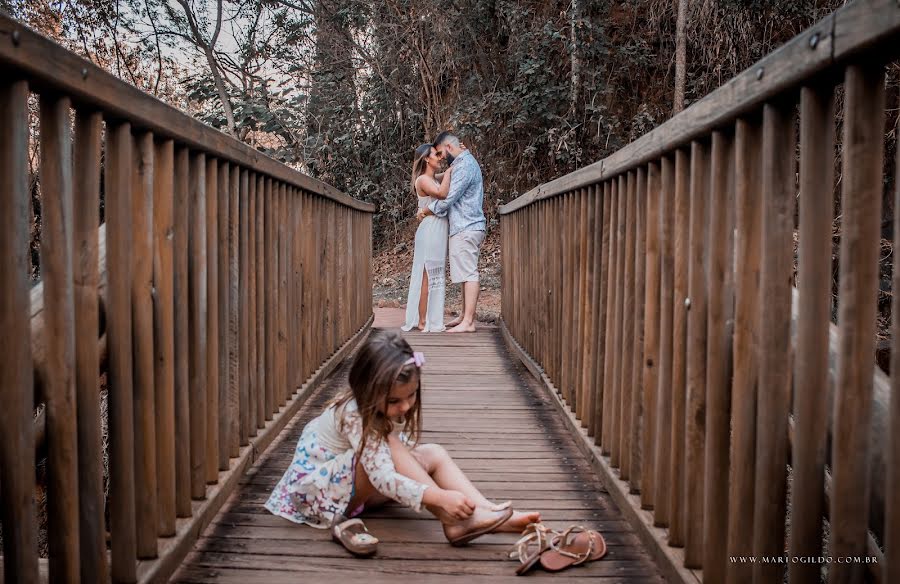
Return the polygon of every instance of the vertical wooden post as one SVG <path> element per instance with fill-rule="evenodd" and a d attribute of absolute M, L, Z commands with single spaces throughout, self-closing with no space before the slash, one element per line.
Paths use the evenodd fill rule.
<path fill-rule="evenodd" d="M 206 391 L 207 323 L 207 297 L 206 290 L 207 278 L 206 253 L 207 249 L 206 226 L 206 204 L 205 153 L 192 153 L 190 159 L 189 186 L 189 199 L 188 206 L 190 218 L 188 267 L 189 299 L 188 325 L 189 329 L 189 368 L 191 491 L 192 499 L 203 500 L 206 495 L 206 457 L 207 395 Z"/>
<path fill-rule="evenodd" d="M 291 380 L 291 394 L 295 393 L 303 383 L 302 371 L 303 343 L 301 333 L 303 322 L 301 315 L 303 282 L 301 274 L 302 265 L 300 224 L 302 216 L 301 206 L 303 202 L 303 195 L 299 189 L 293 189 L 291 200 L 291 257 L 292 283 L 291 308 L 290 312 L 292 329 L 290 346 L 293 359 L 293 374 Z M 352 211 L 350 215 L 353 220 L 351 224 L 351 231 L 353 239 L 350 245 L 350 258 L 355 264 L 349 269 L 359 278 L 363 272 L 360 268 L 358 256 L 354 253 L 358 244 L 359 231 L 356 211 Z M 351 307 L 354 330 L 358 328 L 357 323 L 359 319 L 359 294 L 354 290 L 354 303 Z"/>
<path fill-rule="evenodd" d="M 247 229 L 248 245 L 247 284 L 248 288 L 247 297 L 247 324 L 242 334 L 247 336 L 247 393 L 248 437 L 255 437 L 258 431 L 257 410 L 258 402 L 257 397 L 261 390 L 258 383 L 260 373 L 258 363 L 259 352 L 258 347 L 260 324 L 258 320 L 258 296 L 257 279 L 261 276 L 258 258 L 257 238 L 262 234 L 257 230 L 258 224 L 257 219 L 260 213 L 259 199 L 257 195 L 257 174 L 251 171 L 248 178 L 248 225 Z"/>
<path fill-rule="evenodd" d="M 208 485 L 218 483 L 219 459 L 219 394 L 219 345 L 220 341 L 219 320 L 219 298 L 218 289 L 219 273 L 218 240 L 219 162 L 215 157 L 209 157 L 206 161 L 206 195 L 205 222 L 206 226 L 207 322 L 206 391 L 207 420 L 206 425 L 206 470 L 205 474 Z"/>
<path fill-rule="evenodd" d="M 669 545 L 679 547 L 684 546 L 685 528 L 685 419 L 687 312 L 686 303 L 688 288 L 688 257 L 690 206 L 690 158 L 686 149 L 678 149 L 675 158 L 674 256 L 672 352 L 671 412 L 671 430 L 669 464 L 669 475 L 671 482 L 669 489 L 670 504 Z"/>
<path fill-rule="evenodd" d="M 242 410 L 241 357 L 242 359 L 240 332 L 242 324 L 241 315 L 241 275 L 243 256 L 241 238 L 242 169 L 236 164 L 231 167 L 228 197 L 228 369 L 228 396 L 229 440 L 228 447 L 229 457 L 233 458 L 239 455 L 240 446 L 243 442 Z"/>
<path fill-rule="evenodd" d="M 75 364 L 74 298 L 72 278 L 73 193 L 70 103 L 68 98 L 42 97 L 40 101 L 40 172 L 42 193 L 41 274 L 44 283 L 45 309 L 46 377 L 44 390 L 46 405 L 48 455 L 47 459 L 48 506 L 47 510 L 51 582 L 75 581 L 80 577 L 78 527 L 78 462 L 76 417 Z"/>
<path fill-rule="evenodd" d="M 175 501 L 176 475 L 175 401 L 174 268 L 175 225 L 174 212 L 175 171 L 174 166 L 174 144 L 172 140 L 164 140 L 157 143 L 154 157 L 153 202 L 154 236 L 153 271 L 153 315 L 156 453 L 157 471 L 157 534 L 164 537 L 176 535 L 176 505 Z"/>
<path fill-rule="evenodd" d="M 761 129 L 758 119 L 752 118 L 737 120 L 735 140 L 735 219 L 736 226 L 735 253 L 735 319 L 733 352 L 734 370 L 732 397 L 732 438 L 729 501 L 737 503 L 729 506 L 728 535 L 728 556 L 752 555 L 755 450 L 757 363 L 759 320 L 759 288 L 762 210 L 761 175 Z M 728 565 L 728 584 L 752 582 L 752 570 L 736 562 Z"/>
<path fill-rule="evenodd" d="M 313 290 L 314 286 L 312 248 L 312 243 L 311 239 L 313 226 L 314 200 L 308 193 L 303 193 L 302 198 L 303 199 L 300 232 L 301 242 L 301 277 L 303 284 L 301 292 L 301 321 L 302 327 L 301 331 L 302 337 L 301 343 L 303 356 L 302 361 L 302 381 L 305 382 L 316 367 L 315 358 L 312 345 L 314 340 L 311 334 L 311 323 L 313 316 Z"/>
<path fill-rule="evenodd" d="M 249 171 L 245 169 L 240 169 L 240 184 L 239 201 L 240 209 L 238 221 L 240 230 L 239 241 L 240 250 L 239 265 L 240 274 L 238 287 L 239 295 L 239 322 L 237 335 L 239 344 L 238 360 L 239 374 L 239 394 L 240 446 L 248 445 L 249 441 L 251 423 L 249 386 L 250 380 L 250 309 L 249 305 L 250 295 L 250 244 L 249 237 L 252 220 L 250 213 L 250 189 Z"/>
<path fill-rule="evenodd" d="M 660 219 L 659 212 L 661 193 L 660 164 L 652 161 L 647 168 L 647 191 L 645 291 L 644 298 L 644 341 L 642 365 L 643 419 L 641 445 L 641 478 L 640 487 L 642 508 L 649 509 L 654 508 L 655 482 L 655 445 L 657 410 L 656 399 L 658 384 L 660 337 Z"/>
<path fill-rule="evenodd" d="M 794 152 L 794 100 L 765 104 L 763 126 L 763 235 L 760 292 L 765 301 L 765 309 L 760 311 L 759 373 L 757 414 L 753 554 L 759 557 L 783 555 L 785 547 L 784 539 L 787 483 L 788 413 L 791 408 L 790 350 L 791 286 L 793 267 L 793 227 L 795 187 Z M 783 579 L 786 566 L 772 563 L 754 564 L 754 580 L 760 582 Z"/>
<path fill-rule="evenodd" d="M 598 195 L 601 199 L 602 209 L 602 221 L 600 225 L 601 235 L 599 255 L 599 286 L 597 335 L 600 337 L 597 346 L 596 360 L 597 364 L 596 383 L 593 393 L 593 434 L 595 443 L 605 447 L 602 441 L 604 429 L 603 420 L 606 389 L 607 361 L 607 324 L 609 316 L 609 275 L 611 236 L 611 221 L 612 211 L 610 191 L 610 181 L 598 186 Z"/>
<path fill-rule="evenodd" d="M 563 310 L 565 295 L 564 279 L 565 275 L 564 268 L 564 237 L 554 238 L 553 263 L 555 269 L 554 280 L 555 286 L 553 292 L 554 301 L 553 348 L 553 377 L 554 383 L 560 383 L 562 367 L 563 330 L 566 324 L 563 320 Z M 552 215 L 554 219 L 554 233 L 564 233 L 563 212 L 563 197 L 557 197 L 552 200 Z"/>
<path fill-rule="evenodd" d="M 75 187 L 73 275 L 74 279 L 74 306 L 76 337 L 75 347 L 77 367 L 77 409 L 80 523 L 79 528 L 81 582 L 108 582 L 109 576 L 106 559 L 101 424 L 98 374 L 100 362 L 97 340 L 99 325 L 99 293 L 98 240 L 102 129 L 101 113 L 80 111 L 76 113 L 74 156 Z M 1 281 L 13 282 L 12 278 Z"/>
<path fill-rule="evenodd" d="M 718 243 L 709 246 L 708 289 L 706 405 L 706 445 L 704 471 L 704 553 L 702 561 L 705 576 L 711 582 L 726 582 L 727 557 L 729 461 L 731 380 L 729 363 L 731 359 L 729 320 L 732 314 L 733 292 L 730 286 L 733 268 L 733 233 L 730 209 L 734 208 L 734 158 L 733 137 L 729 132 L 713 132 L 711 150 L 711 176 L 709 206 L 708 241 Z M 822 489 L 820 481 L 816 488 Z"/>
<path fill-rule="evenodd" d="M 289 273 L 290 241 L 288 223 L 290 212 L 286 187 L 283 183 L 278 186 L 277 212 L 276 216 L 278 232 L 279 251 L 277 257 L 279 281 L 272 280 L 278 288 L 273 309 L 277 309 L 277 324 L 271 331 L 271 336 L 274 340 L 273 346 L 276 356 L 275 363 L 277 371 L 275 396 L 277 397 L 276 407 L 280 407 L 285 404 L 289 395 L 293 394 L 293 381 L 288 374 L 288 340 L 290 333 L 290 321 L 291 317 L 288 311 L 289 289 L 290 284 Z M 348 276 L 351 272 L 347 269 L 342 274 Z M 352 290 L 349 286 L 345 290 Z"/>
<path fill-rule="evenodd" d="M 659 210 L 660 267 L 659 326 L 659 363 L 656 393 L 656 423 L 654 457 L 654 477 L 652 498 L 654 507 L 654 526 L 669 526 L 671 514 L 670 509 L 671 468 L 670 464 L 672 416 L 673 316 L 674 254 L 674 221 L 675 172 L 673 160 L 669 157 L 663 157 L 662 163 Z"/>
<path fill-rule="evenodd" d="M 685 536 L 685 567 L 700 568 L 703 560 L 704 491 L 706 384 L 707 324 L 707 255 L 710 251 L 706 236 L 709 219 L 707 213 L 707 201 L 709 197 L 710 166 L 709 145 L 704 142 L 694 141 L 691 147 L 690 180 L 690 207 L 689 248 L 687 324 L 687 362 L 685 416 L 685 455 L 686 467 L 684 476 Z"/>
<path fill-rule="evenodd" d="M 273 373 L 266 370 L 266 337 L 272 333 L 266 326 L 265 314 L 266 310 L 266 295 L 265 290 L 268 273 L 265 261 L 265 224 L 264 219 L 267 207 L 271 206 L 271 201 L 265 197 L 265 177 L 260 173 L 256 177 L 256 186 L 255 195 L 256 207 L 254 215 L 256 228 L 254 240 L 256 249 L 255 254 L 255 298 L 256 302 L 255 325 L 250 333 L 256 335 L 255 352 L 256 373 L 255 396 L 256 428 L 261 429 L 265 427 L 266 413 L 265 395 L 267 382 L 267 377 Z"/>
<path fill-rule="evenodd" d="M 631 413 L 634 388 L 633 380 L 634 330 L 633 316 L 635 312 L 634 275 L 635 235 L 635 199 L 636 193 L 635 174 L 632 170 L 626 177 L 626 206 L 625 239 L 623 275 L 623 287 L 624 293 L 622 319 L 621 356 L 621 369 L 619 389 L 619 409 L 615 414 L 619 418 L 620 439 L 620 480 L 630 480 L 631 447 Z"/>
<path fill-rule="evenodd" d="M 596 327 L 598 277 L 596 268 L 597 244 L 599 231 L 597 220 L 597 198 L 595 187 L 585 189 L 583 197 L 584 203 L 581 212 L 583 218 L 582 227 L 584 242 L 584 250 L 581 263 L 581 270 L 584 275 L 584 281 L 582 291 L 582 300 L 584 304 L 584 313 L 582 317 L 581 344 L 578 348 L 582 365 L 579 369 L 578 417 L 583 428 L 590 428 L 591 413 L 588 407 L 593 401 L 587 395 L 594 390 L 594 373 L 598 366 L 593 360 L 598 335 Z M 537 210 L 532 207 L 532 214 Z M 540 269 L 539 274 L 545 271 Z"/>
<path fill-rule="evenodd" d="M 605 333 L 606 347 L 604 365 L 604 377 L 601 409 L 602 423 L 601 449 L 604 454 L 609 454 L 612 440 L 612 426 L 611 413 L 613 409 L 612 399 L 614 394 L 615 348 L 616 313 L 615 309 L 617 294 L 617 286 L 616 264 L 618 239 L 616 235 L 618 230 L 619 214 L 619 201 L 616 179 L 611 179 L 608 183 L 608 197 L 610 201 L 608 229 L 609 236 L 608 255 L 606 273 L 607 292 Z"/>
<path fill-rule="evenodd" d="M 175 224 L 174 262 L 175 266 L 174 299 L 175 411 L 175 439 L 176 517 L 190 517 L 192 513 L 191 501 L 190 418 L 190 387 L 189 364 L 190 347 L 188 317 L 189 305 L 189 284 L 188 269 L 190 210 L 189 206 L 190 174 L 190 151 L 185 147 L 178 147 L 175 154 L 174 212 Z"/>
<path fill-rule="evenodd" d="M 156 541 L 158 518 L 156 504 L 156 430 L 154 370 L 153 311 L 153 205 L 154 152 L 153 135 L 149 132 L 142 132 L 134 138 L 132 177 L 132 240 L 133 274 L 131 292 L 134 390 L 135 494 L 137 553 L 140 559 L 156 558 L 157 553 Z"/>
<path fill-rule="evenodd" d="M 218 470 L 224 471 L 229 469 L 229 452 L 232 439 L 230 434 L 232 410 L 230 399 L 230 385 L 229 380 L 231 335 L 230 326 L 230 267 L 231 263 L 229 238 L 230 220 L 230 192 L 232 171 L 229 162 L 222 162 L 218 168 L 217 205 L 217 283 L 218 327 L 219 343 L 217 382 L 219 391 L 218 396 Z"/>
<path fill-rule="evenodd" d="M 107 229 L 108 302 L 107 327 L 109 358 L 109 413 L 110 473 L 109 484 L 112 561 L 112 581 L 116 583 L 135 582 L 137 549 L 135 519 L 134 452 L 132 387 L 131 259 L 132 235 L 131 185 L 132 141 L 130 125 L 126 122 L 107 127 L 105 198 L 105 213 Z"/>
<path fill-rule="evenodd" d="M 642 447 L 642 432 L 641 427 L 644 421 L 643 386 L 642 379 L 643 365 L 645 292 L 646 278 L 646 247 L 647 179 L 646 168 L 642 166 L 636 170 L 635 213 L 635 251 L 633 260 L 635 269 L 632 375 L 632 381 L 628 390 L 633 393 L 631 411 L 627 414 L 630 418 L 630 425 L 629 474 L 631 492 L 639 492 L 641 483 Z"/>
<path fill-rule="evenodd" d="M 266 372 L 264 402 L 264 409 L 267 420 L 271 419 L 276 407 L 276 380 L 272 373 L 275 368 L 275 354 L 274 350 L 277 340 L 272 332 L 276 327 L 276 301 L 277 295 L 274 265 L 276 264 L 278 255 L 284 252 L 274 239 L 275 227 L 274 222 L 280 219 L 273 211 L 273 202 L 274 196 L 271 179 L 267 179 L 265 185 L 265 192 L 264 197 L 266 201 L 264 219 L 265 224 L 264 229 L 265 244 L 264 244 L 266 283 L 264 288 L 265 300 L 265 320 L 267 333 L 265 337 Z M 277 182 L 274 190 L 277 194 L 278 186 Z"/>
<path fill-rule="evenodd" d="M 622 385 L 623 375 L 625 314 L 624 309 L 626 288 L 625 281 L 626 226 L 629 220 L 628 211 L 628 195 L 625 175 L 619 175 L 615 183 L 617 191 L 616 244 L 616 253 L 614 273 L 615 296 L 614 315 L 614 333 L 612 349 L 613 373 L 610 419 L 610 464 L 614 467 L 621 467 L 622 441 L 621 409 L 623 389 Z"/>
<path fill-rule="evenodd" d="M 5 404 L 0 410 L 0 481 L 3 491 L 0 500 L 0 520 L 3 526 L 4 581 L 35 584 L 39 581 L 38 568 L 37 527 L 33 491 L 35 483 L 33 411 L 33 368 L 30 341 L 30 323 L 28 237 L 30 198 L 28 187 L 28 87 L 25 81 L 4 81 L 0 86 L 0 190 L 4 194 L 0 199 L 0 282 L 0 328 L 4 333 L 0 338 L 0 403 Z"/>
<path fill-rule="evenodd" d="M 840 328 L 837 375 L 833 410 L 834 422 L 832 448 L 833 487 L 830 502 L 830 555 L 837 557 L 865 556 L 869 513 L 870 481 L 868 450 L 872 412 L 872 356 L 874 352 L 876 308 L 883 180 L 885 91 L 883 65 L 849 65 L 845 74 L 845 102 L 842 198 L 843 210 L 838 324 Z M 829 566 L 829 583 L 836 584 L 862 581 L 866 570 L 865 563 L 834 563 Z"/>

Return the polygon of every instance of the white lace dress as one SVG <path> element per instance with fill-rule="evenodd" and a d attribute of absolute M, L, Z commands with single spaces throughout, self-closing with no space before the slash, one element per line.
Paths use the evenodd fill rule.
<path fill-rule="evenodd" d="M 346 508 L 352 499 L 358 448 L 361 442 L 362 422 L 355 399 L 340 408 L 332 406 L 306 425 L 297 444 L 292 462 L 264 505 L 272 513 L 297 523 L 307 524 L 319 528 L 329 527 L 335 514 L 352 516 L 362 509 L 350 510 Z M 417 511 L 421 510 L 423 496 L 427 486 L 396 472 L 387 441 L 370 439 L 359 460 L 373 486 L 383 495 Z M 405 444 L 410 445 L 406 435 L 401 433 L 399 437 Z"/>
<path fill-rule="evenodd" d="M 445 286 L 446 278 L 445 274 L 447 257 L 449 225 L 446 218 L 429 215 L 421 221 L 416 232 L 413 263 L 407 301 L 405 323 L 401 330 L 408 331 L 419 325 L 419 307 L 423 271 L 428 275 L 428 299 L 424 332 L 440 332 L 445 330 L 444 323 Z M 419 196 L 418 201 L 418 209 L 423 209 L 436 199 L 429 196 Z"/>

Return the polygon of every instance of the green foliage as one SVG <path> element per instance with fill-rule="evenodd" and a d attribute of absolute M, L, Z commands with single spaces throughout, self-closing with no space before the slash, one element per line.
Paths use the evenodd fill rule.
<path fill-rule="evenodd" d="M 486 212 L 494 220 L 496 207 L 543 182 L 600 159 L 663 122 L 672 110 L 675 3 L 668 0 L 380 0 L 222 0 L 222 32 L 210 56 L 204 47 L 213 37 L 219 0 L 191 0 L 184 4 L 168 0 L 72 0 L 66 11 L 23 0 L 1 0 L 26 21 L 45 21 L 42 29 L 130 81 L 265 152 L 360 199 L 378 204 L 374 230 L 379 244 L 408 236 L 416 203 L 408 185 L 413 149 L 447 127 L 456 130 L 481 162 L 486 182 Z M 687 32 L 688 44 L 687 103 L 695 101 L 836 7 L 841 0 L 691 2 Z M 178 83 L 160 88 L 160 79 Z M 228 112 L 233 114 L 234 128 L 229 128 Z"/>

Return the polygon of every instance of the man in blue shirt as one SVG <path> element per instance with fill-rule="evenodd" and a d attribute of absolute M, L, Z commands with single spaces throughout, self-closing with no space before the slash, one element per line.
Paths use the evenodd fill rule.
<path fill-rule="evenodd" d="M 447 325 L 451 333 L 475 331 L 475 316 L 480 287 L 478 267 L 481 246 L 485 238 L 486 220 L 483 211 L 484 190 L 481 169 L 474 157 L 460 142 L 459 138 L 446 130 L 436 137 L 434 147 L 441 157 L 451 162 L 452 170 L 450 189 L 446 199 L 434 201 L 417 215 L 420 220 L 429 212 L 440 217 L 449 216 L 449 257 L 451 282 L 463 284 L 463 309 L 460 317 Z"/>

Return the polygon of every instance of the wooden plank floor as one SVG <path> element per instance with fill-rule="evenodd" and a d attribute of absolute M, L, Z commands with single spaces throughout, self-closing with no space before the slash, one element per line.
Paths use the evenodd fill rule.
<path fill-rule="evenodd" d="M 413 347 L 426 353 L 427 361 L 423 387 L 424 441 L 442 443 L 487 497 L 499 501 L 511 498 L 518 509 L 540 511 L 546 524 L 561 529 L 576 522 L 603 532 L 610 550 L 605 559 L 553 575 L 536 569 L 528 577 L 567 580 L 588 578 L 602 582 L 664 582 L 661 574 L 572 441 L 548 398 L 520 364 L 509 355 L 496 328 L 484 327 L 475 334 L 459 335 L 410 333 L 406 335 Z M 513 582 L 516 563 L 505 556 L 517 536 L 513 534 L 489 534 L 460 549 L 447 545 L 437 520 L 394 505 L 363 514 L 369 530 L 381 540 L 375 558 L 356 559 L 330 540 L 329 531 L 296 525 L 270 514 L 261 506 L 291 460 L 301 429 L 346 382 L 347 363 L 312 398 L 246 476 L 242 485 L 202 536 L 171 581 L 182 583 L 220 583 L 255 584 L 343 582 L 364 574 L 367 584 L 404 580 L 411 582 Z M 396 325 L 396 312 L 376 316 L 376 325 Z"/>

